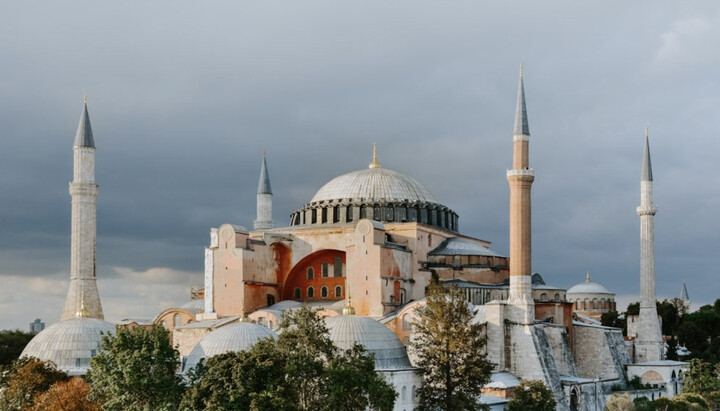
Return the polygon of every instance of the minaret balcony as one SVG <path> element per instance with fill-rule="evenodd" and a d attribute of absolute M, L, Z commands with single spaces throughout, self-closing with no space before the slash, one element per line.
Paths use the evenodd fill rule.
<path fill-rule="evenodd" d="M 534 169 L 530 168 L 526 168 L 528 169 L 517 169 L 507 170 L 507 177 L 513 177 L 517 176 L 526 177 L 533 177 L 535 176 Z"/>

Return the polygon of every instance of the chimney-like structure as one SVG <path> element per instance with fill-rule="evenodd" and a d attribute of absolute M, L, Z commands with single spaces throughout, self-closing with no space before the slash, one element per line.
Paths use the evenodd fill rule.
<path fill-rule="evenodd" d="M 269 176 L 267 169 L 266 155 L 264 152 L 262 160 L 257 192 L 256 219 L 254 222 L 254 230 L 261 230 L 270 229 L 274 227 L 272 219 L 272 194 Z"/>
<path fill-rule="evenodd" d="M 513 168 L 507 171 L 507 179 L 510 189 L 510 231 L 509 235 L 510 247 L 510 288 L 508 301 L 509 305 L 508 319 L 521 324 L 531 324 L 534 320 L 534 304 L 531 292 L 531 277 L 532 273 L 531 260 L 531 189 L 534 178 L 534 170 L 529 167 L 529 140 L 530 136 L 525 99 L 523 76 L 523 68 L 521 65 L 513 136 Z"/>
<path fill-rule="evenodd" d="M 653 177 L 651 163 L 649 144 L 648 128 L 645 127 L 645 147 L 641 175 L 641 199 L 640 204 L 637 208 L 637 213 L 640 219 L 640 246 L 641 250 L 640 273 L 640 310 L 635 343 L 636 362 L 640 363 L 645 362 L 663 360 L 663 343 L 661 330 L 656 307 L 655 282 L 654 226 L 654 216 L 657 212 L 657 208 L 652 201 Z"/>
<path fill-rule="evenodd" d="M 69 185 L 69 191 L 72 199 L 71 214 L 71 271 L 70 285 L 62 315 L 61 320 L 79 317 L 86 317 L 104 319 L 102 308 L 96 282 L 96 241 L 97 237 L 96 212 L 96 203 L 98 192 L 98 187 L 95 183 L 95 145 L 87 108 L 87 100 L 85 96 L 83 109 L 74 142 L 74 155 L 73 180 Z"/>

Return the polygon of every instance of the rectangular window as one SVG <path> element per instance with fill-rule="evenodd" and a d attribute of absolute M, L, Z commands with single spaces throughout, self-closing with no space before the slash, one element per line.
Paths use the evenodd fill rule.
<path fill-rule="evenodd" d="M 329 265 L 327 262 L 323 262 L 322 265 L 322 277 L 328 277 L 329 275 Z"/>
<path fill-rule="evenodd" d="M 335 256 L 334 263 L 334 277 L 342 277 L 342 257 L 340 256 Z"/>

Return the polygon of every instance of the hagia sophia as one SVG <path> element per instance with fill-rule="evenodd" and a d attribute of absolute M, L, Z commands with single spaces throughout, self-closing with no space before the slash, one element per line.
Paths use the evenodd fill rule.
<path fill-rule="evenodd" d="M 653 386 L 648 396 L 673 396 L 682 391 L 682 376 L 689 364 L 664 359 L 664 345 L 655 305 L 654 237 L 653 220 L 657 209 L 652 202 L 652 170 L 647 130 L 640 178 L 640 263 L 641 304 L 632 339 L 624 339 L 621 329 L 600 325 L 602 313 L 616 310 L 615 294 L 586 275 L 583 281 L 566 290 L 549 284 L 552 280 L 532 271 L 532 225 L 531 192 L 536 173 L 530 166 L 530 134 L 523 76 L 521 68 L 512 136 L 512 164 L 506 175 L 510 190 L 509 255 L 493 250 L 491 241 L 462 234 L 458 215 L 415 179 L 389 169 L 374 146 L 368 167 L 336 177 L 318 189 L 308 202 L 291 212 L 288 224 L 277 226 L 272 218 L 273 195 L 267 158 L 262 155 L 257 192 L 257 210 L 252 229 L 230 222 L 210 229 L 209 242 L 204 251 L 204 286 L 192 290 L 190 302 L 161 311 L 153 320 L 128 319 L 114 325 L 104 321 L 95 272 L 96 212 L 97 187 L 94 177 L 95 146 L 86 101 L 74 143 L 74 176 L 69 188 L 72 199 L 71 280 L 61 321 L 38 333 L 22 354 L 53 361 L 70 375 L 84 374 L 98 351 L 101 332 L 113 332 L 116 326 L 165 326 L 182 357 L 181 372 L 186 372 L 204 359 L 220 353 L 246 349 L 262 338 L 273 338 L 284 312 L 308 304 L 324 317 L 334 344 L 345 349 L 358 342 L 375 355 L 376 368 L 398 391 L 395 410 L 412 410 L 419 404 L 416 392 L 422 383 L 422 372 L 413 365 L 412 325 L 416 310 L 425 304 L 425 292 L 432 279 L 461 288 L 478 324 L 482 324 L 487 337 L 487 357 L 495 365 L 492 381 L 484 387 L 481 401 L 495 409 L 503 409 L 522 379 L 540 379 L 553 391 L 559 410 L 593 410 L 603 405 L 613 390 L 627 388 L 627 381 L 635 376 Z"/>

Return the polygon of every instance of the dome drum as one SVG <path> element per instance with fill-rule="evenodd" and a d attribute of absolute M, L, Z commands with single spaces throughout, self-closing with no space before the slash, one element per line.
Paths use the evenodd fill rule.
<path fill-rule="evenodd" d="M 360 199 L 346 199 L 315 201 L 307 204 L 291 214 L 290 226 L 307 225 L 317 225 L 351 223 L 365 218 L 385 223 L 393 223 L 416 222 L 455 232 L 458 231 L 458 214 L 442 204 L 420 201 L 385 199 L 380 200 L 359 198 Z"/>

